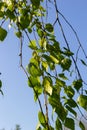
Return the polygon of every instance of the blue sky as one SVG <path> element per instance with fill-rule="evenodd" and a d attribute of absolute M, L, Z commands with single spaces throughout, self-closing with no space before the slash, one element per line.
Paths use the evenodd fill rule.
<path fill-rule="evenodd" d="M 16 38 L 14 35 L 14 31 L 11 29 L 9 32 L 7 37 L 3 43 L 0 43 L 0 72 L 3 74 L 0 76 L 0 80 L 1 78 L 3 82 L 3 86 L 4 98 L 1 94 L 0 97 L 0 129 L 3 128 L 4 128 L 7 130 L 11 130 L 11 128 L 14 128 L 15 124 L 20 124 L 22 130 L 35 130 L 35 129 L 37 122 L 37 112 L 39 109 L 39 107 L 37 103 L 34 103 L 32 90 L 28 87 L 27 83 L 27 79 L 25 74 L 24 73 L 21 69 L 19 63 L 20 60 L 18 54 L 19 56 L 19 50 L 20 42 Z M 86 50 L 87 48 L 87 1 L 85 0 L 84 1 L 80 0 L 72 0 L 74 1 L 66 0 L 60 0 L 62 1 L 57 0 L 59 9 L 65 16 L 75 29 L 77 32 L 81 42 L 83 43 L 83 46 Z M 29 50 L 27 46 L 25 47 L 24 45 L 24 64 L 25 66 L 28 64 L 30 56 L 31 56 L 31 51 Z M 66 27 L 64 24 L 65 29 L 67 32 L 67 36 L 69 40 L 70 42 L 71 40 L 71 44 L 73 51 L 75 48 L 75 44 L 76 40 L 73 34 L 68 31 Z M 59 37 L 59 41 L 63 43 L 62 38 Z M 25 43 L 26 45 L 28 44 L 27 41 Z M 55 15 L 56 14 L 52 14 L 50 17 L 53 15 Z"/>

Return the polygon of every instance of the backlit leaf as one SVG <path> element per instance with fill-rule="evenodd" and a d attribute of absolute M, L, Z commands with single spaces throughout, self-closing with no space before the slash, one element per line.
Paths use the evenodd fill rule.
<path fill-rule="evenodd" d="M 29 45 L 30 48 L 35 50 L 36 48 L 37 50 L 36 41 L 34 40 L 32 40 Z"/>
<path fill-rule="evenodd" d="M 46 127 L 45 120 L 45 115 L 43 115 L 43 113 L 39 111 L 38 114 L 38 118 L 43 127 Z"/>
<path fill-rule="evenodd" d="M 87 96 L 85 95 L 80 95 L 77 99 L 77 103 L 87 111 Z"/>
<path fill-rule="evenodd" d="M 43 83 L 45 91 L 49 94 L 52 95 L 52 81 L 50 77 L 44 77 Z"/>

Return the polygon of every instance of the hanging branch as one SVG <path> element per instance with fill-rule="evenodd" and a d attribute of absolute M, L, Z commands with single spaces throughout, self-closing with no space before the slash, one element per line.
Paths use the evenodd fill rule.
<path fill-rule="evenodd" d="M 57 6 L 56 0 L 54 0 L 54 3 L 55 3 L 55 9 L 56 9 L 56 20 L 54 24 L 57 22 L 57 21 L 61 29 L 62 34 L 66 44 L 66 43 L 67 47 L 70 50 L 69 44 L 66 38 L 61 22 L 60 21 L 58 16 L 58 13 L 59 12 Z M 77 70 L 79 78 L 84 82 L 81 75 L 78 66 L 77 66 L 76 62 L 73 56 L 71 56 L 73 61 L 76 69 Z M 78 106 L 78 108 L 81 114 L 86 119 L 85 117 Z M 81 93 L 83 95 L 83 87 L 82 87 Z M 79 38 L 77 37 L 77 39 Z M 81 46 L 82 49 L 82 46 Z M 72 27 L 72 26 L 71 26 Z M 72 28 L 73 29 L 73 28 Z M 74 30 L 73 30 L 74 31 Z M 76 33 L 75 33 L 76 34 Z M 77 36 L 77 35 L 76 35 Z M 85 51 L 84 51 L 85 52 Z M 85 53 L 84 54 L 85 54 Z M 86 55 L 85 55 L 86 56 Z"/>
<path fill-rule="evenodd" d="M 68 50 L 70 50 L 69 44 L 66 38 L 63 28 L 58 16 L 58 10 L 56 0 L 54 0 L 56 12 L 56 19 L 55 23 L 58 22 L 58 26 L 59 25 L 64 39 L 67 46 Z M 73 61 L 75 65 L 75 67 L 78 73 L 79 78 L 82 79 L 81 75 L 75 60 L 73 56 L 71 56 Z"/>

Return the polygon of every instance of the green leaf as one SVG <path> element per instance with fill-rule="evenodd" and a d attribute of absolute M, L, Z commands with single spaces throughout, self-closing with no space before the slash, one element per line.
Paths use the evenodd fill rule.
<path fill-rule="evenodd" d="M 15 17 L 14 12 L 9 10 L 8 8 L 7 11 L 6 10 L 5 15 L 11 19 L 15 19 Z"/>
<path fill-rule="evenodd" d="M 45 29 L 49 32 L 53 32 L 53 28 L 52 24 L 48 23 L 45 25 Z"/>
<path fill-rule="evenodd" d="M 75 93 L 74 89 L 70 86 L 66 87 L 65 87 L 64 91 L 65 89 L 65 92 L 69 98 L 72 98 L 73 97 Z"/>
<path fill-rule="evenodd" d="M 73 119 L 71 118 L 66 118 L 64 125 L 71 130 L 75 130 L 75 124 Z"/>
<path fill-rule="evenodd" d="M 39 111 L 38 113 L 38 117 L 39 121 L 43 127 L 46 127 L 45 116 L 44 114 L 43 116 L 43 113 Z"/>
<path fill-rule="evenodd" d="M 87 96 L 85 95 L 80 95 L 77 99 L 77 103 L 87 111 Z"/>
<path fill-rule="evenodd" d="M 51 60 L 56 64 L 60 63 L 59 62 L 59 60 L 54 57 L 55 56 L 50 55 Z"/>
<path fill-rule="evenodd" d="M 81 129 L 81 130 L 85 130 L 85 126 L 84 125 L 80 120 L 79 125 Z"/>
<path fill-rule="evenodd" d="M 36 127 L 36 130 L 42 130 L 41 127 L 40 123 L 38 123 Z"/>
<path fill-rule="evenodd" d="M 32 75 L 34 77 L 41 76 L 42 74 L 42 70 L 38 67 L 40 66 L 37 67 L 34 63 L 30 63 L 27 68 L 28 73 Z"/>
<path fill-rule="evenodd" d="M 36 50 L 37 49 L 36 42 L 37 41 L 33 40 L 29 43 L 29 47 L 34 50 Z"/>
<path fill-rule="evenodd" d="M 62 127 L 61 120 L 60 122 L 59 118 L 57 118 L 55 124 L 55 130 L 63 130 Z"/>
<path fill-rule="evenodd" d="M 19 31 L 14 34 L 19 38 L 22 36 L 22 33 Z"/>
<path fill-rule="evenodd" d="M 42 66 L 45 71 L 48 69 L 48 65 L 46 61 L 42 61 Z"/>
<path fill-rule="evenodd" d="M 77 91 L 77 93 L 82 86 L 82 81 L 83 80 L 79 79 L 75 81 L 74 80 L 73 85 L 74 87 Z"/>
<path fill-rule="evenodd" d="M 7 31 L 1 27 L 0 28 L 0 41 L 3 41 L 6 37 L 7 35 Z"/>
<path fill-rule="evenodd" d="M 39 86 L 35 86 L 34 89 L 35 90 L 34 95 L 34 99 L 36 103 L 36 100 L 37 102 L 38 96 L 42 94 L 43 90 L 41 85 L 37 85 Z M 37 92 L 37 96 L 36 94 Z"/>
<path fill-rule="evenodd" d="M 40 3 L 40 0 L 30 0 L 33 6 L 38 7 L 39 7 Z"/>
<path fill-rule="evenodd" d="M 37 32 L 40 38 L 41 36 L 41 39 L 44 35 L 43 31 L 41 30 L 43 29 L 38 29 Z"/>
<path fill-rule="evenodd" d="M 68 58 L 64 58 L 61 62 L 61 66 L 64 72 L 64 70 L 69 70 L 69 69 L 71 66 L 71 60 Z"/>
<path fill-rule="evenodd" d="M 70 106 L 66 105 L 67 110 L 73 114 L 73 116 L 74 114 L 76 118 L 77 115 L 76 111 L 74 111 Z"/>
<path fill-rule="evenodd" d="M 40 83 L 40 79 L 41 78 L 37 77 L 30 76 L 28 79 L 28 86 L 30 87 L 41 86 Z"/>
<path fill-rule="evenodd" d="M 1 19 L 4 15 L 4 14 L 1 10 L 0 12 L 0 17 Z"/>
<path fill-rule="evenodd" d="M 21 15 L 19 18 L 19 20 L 20 24 L 19 24 L 21 29 L 23 30 L 27 28 L 28 27 L 30 23 L 29 16 L 27 15 Z"/>
<path fill-rule="evenodd" d="M 65 99 L 65 105 L 69 105 L 69 106 L 74 108 L 77 107 L 77 103 L 72 99 Z"/>
<path fill-rule="evenodd" d="M 43 82 L 44 88 L 47 93 L 51 95 L 52 95 L 52 81 L 50 77 L 44 77 Z"/>
<path fill-rule="evenodd" d="M 68 56 L 71 56 L 75 54 L 69 50 L 68 49 L 64 47 L 65 51 L 63 52 L 66 56 L 70 57 Z"/>
<path fill-rule="evenodd" d="M 65 80 L 69 80 L 68 79 L 65 75 L 64 73 L 60 73 L 58 76 L 63 79 Z"/>
<path fill-rule="evenodd" d="M 56 80 L 56 85 L 60 87 L 64 87 L 65 86 L 65 82 L 64 81 L 59 79 L 58 77 Z"/>

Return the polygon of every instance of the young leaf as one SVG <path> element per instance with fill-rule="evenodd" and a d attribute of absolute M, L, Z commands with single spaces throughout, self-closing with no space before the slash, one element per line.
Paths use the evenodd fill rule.
<path fill-rule="evenodd" d="M 7 31 L 1 27 L 0 28 L 0 41 L 3 41 L 6 37 L 7 35 Z"/>
<path fill-rule="evenodd" d="M 43 127 L 46 127 L 46 121 L 45 123 L 46 118 L 45 120 L 45 115 L 43 115 L 43 114 L 40 110 L 38 113 L 38 118 L 40 122 Z"/>
<path fill-rule="evenodd" d="M 29 87 L 41 86 L 40 85 L 40 81 L 39 77 L 35 77 L 31 76 L 28 78 L 28 83 Z"/>
<path fill-rule="evenodd" d="M 27 68 L 29 74 L 30 74 L 34 77 L 41 76 L 42 74 L 42 72 L 40 68 L 35 65 L 33 64 L 35 63 L 30 63 Z"/>
<path fill-rule="evenodd" d="M 55 56 L 50 55 L 51 60 L 56 64 L 60 63 L 59 62 L 59 60 L 54 57 Z"/>
<path fill-rule="evenodd" d="M 45 91 L 49 94 L 52 95 L 52 81 L 50 77 L 44 77 L 43 83 Z"/>
<path fill-rule="evenodd" d="M 30 48 L 34 50 L 36 50 L 37 49 L 36 42 L 35 40 L 32 40 L 29 45 Z"/>

